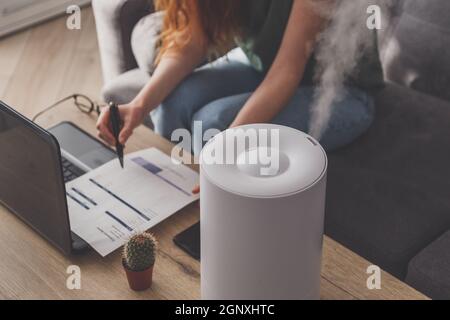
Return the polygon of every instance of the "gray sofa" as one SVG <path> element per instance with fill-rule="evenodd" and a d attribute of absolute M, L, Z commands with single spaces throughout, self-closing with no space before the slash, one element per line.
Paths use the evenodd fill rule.
<path fill-rule="evenodd" d="M 450 299 L 450 18 L 450 0 L 404 0 L 395 2 L 389 24 L 384 27 L 380 37 L 381 58 L 384 66 L 387 85 L 376 97 L 377 112 L 376 121 L 367 133 L 351 145 L 329 155 L 329 176 L 325 231 L 331 237 L 434 299 Z M 97 23 L 105 83 L 104 98 L 124 102 L 131 100 L 150 77 L 138 68 L 130 44 L 131 32 L 140 19 L 153 11 L 152 6 L 148 0 L 94 0 L 93 5 Z"/>

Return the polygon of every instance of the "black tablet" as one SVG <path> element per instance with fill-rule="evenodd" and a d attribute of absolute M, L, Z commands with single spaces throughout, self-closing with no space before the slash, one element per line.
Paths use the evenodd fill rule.
<path fill-rule="evenodd" d="M 173 238 L 174 243 L 191 256 L 196 259 L 200 261 L 200 221 L 189 228 L 177 235 Z"/>

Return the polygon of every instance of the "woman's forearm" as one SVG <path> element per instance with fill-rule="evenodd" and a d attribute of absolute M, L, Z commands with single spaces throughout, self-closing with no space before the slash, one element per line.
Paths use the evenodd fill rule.
<path fill-rule="evenodd" d="M 233 127 L 253 123 L 263 123 L 270 122 L 284 107 L 290 100 L 298 87 L 302 73 L 298 74 L 289 74 L 289 72 L 281 72 L 277 75 L 272 77 L 268 76 L 246 103 L 231 125 Z"/>
<path fill-rule="evenodd" d="M 192 14 L 190 25 L 188 30 L 183 33 L 178 34 L 176 38 L 172 40 L 172 42 L 161 58 L 151 78 L 147 84 L 134 99 L 133 103 L 149 112 L 157 107 L 175 88 L 180 82 L 205 60 L 207 53 L 208 44 L 196 9 Z M 182 47 L 174 44 L 183 43 Z M 186 37 L 190 40 L 185 44 Z"/>
<path fill-rule="evenodd" d="M 201 48 L 192 48 L 190 45 L 179 52 L 171 52 L 169 51 L 162 57 L 151 78 L 144 88 L 139 93 L 133 101 L 133 104 L 144 108 L 146 112 L 149 112 L 157 107 L 183 79 L 193 71 L 206 57 L 206 51 Z"/>
<path fill-rule="evenodd" d="M 295 0 L 293 6 L 289 20 L 281 46 L 273 64 L 270 69 L 264 81 L 247 102 L 239 113 L 232 125 L 235 126 L 252 123 L 270 122 L 288 103 L 297 89 L 302 78 L 308 60 L 311 55 L 317 36 L 322 28 L 324 22 L 314 11 L 310 5 L 309 0 Z"/>

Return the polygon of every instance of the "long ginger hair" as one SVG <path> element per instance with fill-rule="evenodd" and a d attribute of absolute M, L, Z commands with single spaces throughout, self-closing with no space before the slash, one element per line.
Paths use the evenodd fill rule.
<path fill-rule="evenodd" d="M 230 47 L 231 41 L 242 32 L 241 28 L 243 19 L 245 19 L 244 0 L 155 0 L 155 9 L 159 11 L 164 11 L 165 15 L 161 37 L 161 47 L 157 61 L 159 61 L 162 55 L 170 48 L 181 48 L 188 43 L 192 30 L 192 20 L 197 19 L 208 45 L 209 55 L 217 55 L 224 54 Z"/>

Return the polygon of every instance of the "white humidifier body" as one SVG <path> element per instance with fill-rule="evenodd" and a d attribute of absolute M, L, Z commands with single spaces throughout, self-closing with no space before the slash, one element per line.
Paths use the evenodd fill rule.
<path fill-rule="evenodd" d="M 236 299 L 240 300 L 267 299 L 320 299 L 320 277 L 326 188 L 327 157 L 319 143 L 307 134 L 288 127 L 266 124 L 258 124 L 239 127 L 222 132 L 207 143 L 200 156 L 201 212 L 201 294 L 203 299 Z"/>

